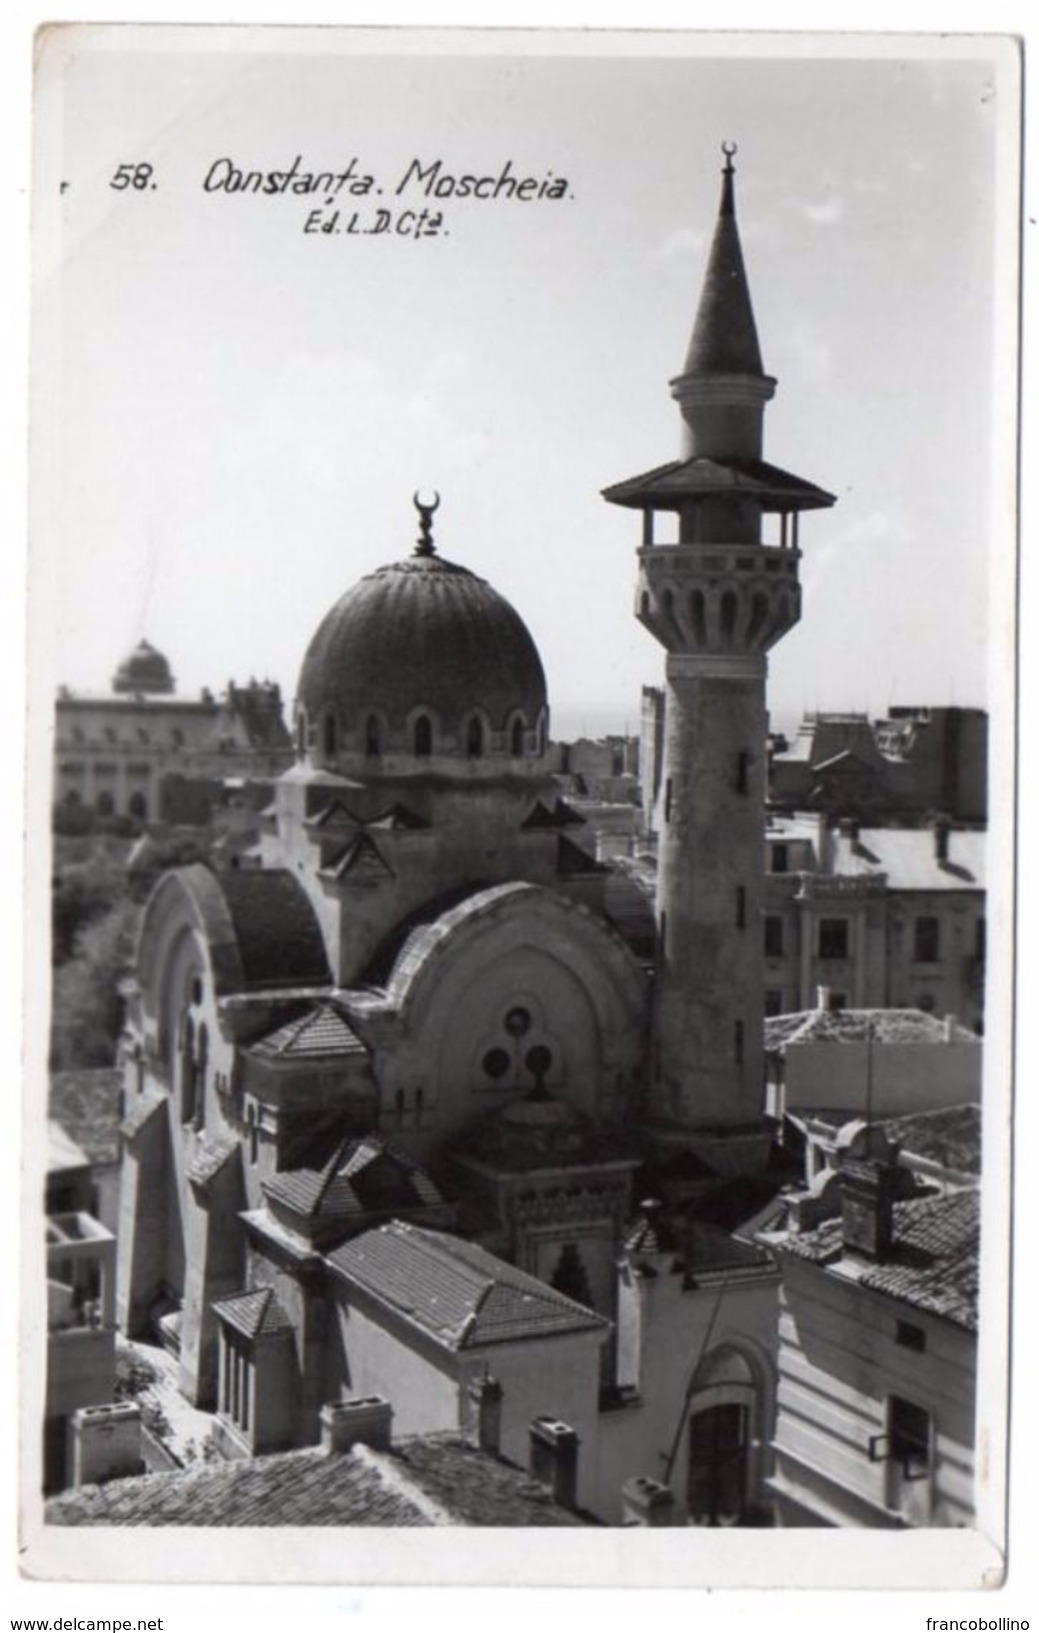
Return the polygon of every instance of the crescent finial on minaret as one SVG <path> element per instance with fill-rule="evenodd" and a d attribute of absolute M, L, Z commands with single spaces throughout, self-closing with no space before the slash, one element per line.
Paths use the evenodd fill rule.
<path fill-rule="evenodd" d="M 420 518 L 420 532 L 413 554 L 419 557 L 430 557 L 436 554 L 432 531 L 432 519 L 440 504 L 440 493 L 435 489 L 432 503 L 424 503 L 420 497 L 420 490 L 415 490 L 413 501 Z"/>

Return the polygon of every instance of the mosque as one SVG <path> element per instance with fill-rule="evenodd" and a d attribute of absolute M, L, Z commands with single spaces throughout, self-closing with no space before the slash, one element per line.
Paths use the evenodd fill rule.
<path fill-rule="evenodd" d="M 500 1453 L 522 1463 L 531 1419 L 549 1424 L 558 1456 L 578 1456 L 575 1498 L 598 1517 L 616 1521 L 621 1484 L 635 1474 L 678 1486 L 691 1509 L 737 1521 L 753 1509 L 769 1444 L 777 1273 L 765 1253 L 708 1221 L 710 1199 L 765 1169 L 762 940 L 767 651 L 800 617 L 798 516 L 833 503 L 830 494 L 762 459 L 762 415 L 776 385 L 762 363 L 736 221 L 732 153 L 726 149 L 720 208 L 688 353 L 671 390 L 683 422 L 680 458 L 604 490 L 608 501 L 642 513 L 635 614 L 666 649 L 666 712 L 656 913 L 582 844 L 582 820 L 561 798 L 547 766 L 548 698 L 540 655 L 520 616 L 485 580 L 441 554 L 433 500 L 419 498 L 415 549 L 351 587 L 321 621 L 303 659 L 294 711 L 295 763 L 276 782 L 256 868 L 181 868 L 161 878 L 144 912 L 122 1046 L 126 1088 L 116 1310 L 124 1332 L 157 1335 L 178 1357 L 183 1393 L 216 1413 L 220 1452 L 231 1458 L 315 1443 L 329 1405 L 363 1396 L 387 1401 L 402 1432 L 486 1425 L 493 1410 Z M 676 516 L 677 543 L 657 540 L 659 513 Z"/>

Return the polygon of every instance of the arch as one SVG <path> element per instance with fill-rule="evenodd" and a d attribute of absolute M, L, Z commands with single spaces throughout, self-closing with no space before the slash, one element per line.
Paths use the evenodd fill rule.
<path fill-rule="evenodd" d="M 545 755 L 547 744 L 548 716 L 547 710 L 543 709 L 539 712 L 536 729 L 536 753 L 539 758 Z"/>
<path fill-rule="evenodd" d="M 742 1484 L 738 1493 L 740 1514 L 749 1514 L 760 1500 L 765 1469 L 763 1449 L 770 1444 L 773 1428 L 774 1375 L 771 1359 L 752 1339 L 724 1339 L 700 1359 L 695 1371 L 689 1398 L 689 1421 L 686 1429 L 687 1485 L 691 1523 L 732 1525 L 734 1519 L 720 1511 L 718 1499 L 733 1491 L 733 1477 L 736 1469 Z M 710 1450 L 713 1444 L 723 1463 L 727 1455 L 732 1459 L 728 1469 L 696 1473 L 691 1465 L 693 1449 Z M 693 1509 L 698 1500 L 715 1513 L 696 1518 Z M 716 1412 L 713 1423 L 701 1421 L 694 1432 L 694 1422 Z M 743 1414 L 742 1426 L 736 1422 L 739 1413 Z"/>
<path fill-rule="evenodd" d="M 468 758 L 474 759 L 481 758 L 484 753 L 484 723 L 478 714 L 474 714 L 469 719 L 466 729 L 466 753 Z"/>
<path fill-rule="evenodd" d="M 148 806 L 147 797 L 143 791 L 137 790 L 131 794 L 128 803 L 128 814 L 133 818 L 140 821 L 146 821 L 148 816 Z"/>
<path fill-rule="evenodd" d="M 736 623 L 738 608 L 738 598 L 735 590 L 729 589 L 723 592 L 720 601 L 720 630 L 722 641 L 726 644 L 731 644 L 735 641 Z"/>
<path fill-rule="evenodd" d="M 182 1016 L 180 1035 L 180 1067 L 179 1071 L 180 1119 L 183 1124 L 193 1123 L 195 1117 L 196 1101 L 196 1080 L 195 1034 L 194 1021 L 189 1011 Z"/>
<path fill-rule="evenodd" d="M 308 736 L 306 711 L 300 708 L 297 715 L 296 726 L 296 749 L 298 758 L 302 759 L 306 757 Z"/>
<path fill-rule="evenodd" d="M 364 753 L 367 758 L 377 758 L 381 756 L 383 743 L 382 724 L 378 716 L 371 712 L 365 719 L 364 732 Z"/>
<path fill-rule="evenodd" d="M 518 715 L 513 719 L 510 729 L 510 754 L 514 759 L 523 756 L 526 724 L 523 715 Z"/>
<path fill-rule="evenodd" d="M 432 722 L 429 715 L 423 712 L 415 718 L 412 728 L 412 745 L 414 756 L 426 759 L 432 755 L 433 747 L 433 737 Z"/>
<path fill-rule="evenodd" d="M 707 646 L 706 608 L 705 597 L 701 589 L 695 588 L 691 593 L 689 600 L 689 611 L 693 637 L 698 646 Z"/>
<path fill-rule="evenodd" d="M 334 714 L 330 711 L 325 713 L 322 720 L 322 748 L 323 756 L 327 759 L 335 758 L 337 751 L 337 724 Z"/>
<path fill-rule="evenodd" d="M 747 644 L 756 644 L 763 633 L 769 615 L 769 605 L 767 595 L 762 591 L 755 591 L 752 596 L 750 620 L 747 631 Z"/>
<path fill-rule="evenodd" d="M 103 790 L 96 796 L 95 807 L 98 816 L 107 817 L 114 815 L 115 805 L 113 795 L 107 790 Z"/>

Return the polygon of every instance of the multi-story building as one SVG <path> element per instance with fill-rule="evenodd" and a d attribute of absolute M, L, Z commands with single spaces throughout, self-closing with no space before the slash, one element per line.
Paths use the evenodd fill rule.
<path fill-rule="evenodd" d="M 766 873 L 764 898 L 765 1012 L 770 1015 L 816 1008 L 818 988 L 827 988 L 830 1007 L 917 1009 L 940 1015 L 951 1014 L 975 1032 L 982 1028 L 984 1007 L 985 932 L 985 834 L 979 830 L 954 828 L 942 819 L 926 828 L 864 827 L 847 820 L 832 828 L 821 814 L 770 818 L 766 832 Z"/>
<path fill-rule="evenodd" d="M 878 1125 L 855 1123 L 840 1136 L 837 1166 L 821 1169 L 808 1192 L 788 1198 L 787 1216 L 759 1230 L 758 1239 L 776 1255 L 782 1270 L 774 1472 L 769 1482 L 779 1524 L 894 1528 L 971 1525 L 974 1513 L 974 1444 L 979 1222 L 979 1193 L 969 1174 L 945 1185 L 923 1184 Z"/>
<path fill-rule="evenodd" d="M 275 683 L 250 681 L 245 687 L 231 683 L 220 698 L 205 688 L 197 698 L 177 696 L 168 659 L 143 640 L 117 669 L 110 694 L 76 694 L 63 686 L 55 702 L 54 803 L 87 808 L 101 816 L 123 815 L 140 822 L 196 820 L 208 811 L 226 778 L 269 783 L 291 765 L 293 748 L 283 720 L 280 689 Z"/>

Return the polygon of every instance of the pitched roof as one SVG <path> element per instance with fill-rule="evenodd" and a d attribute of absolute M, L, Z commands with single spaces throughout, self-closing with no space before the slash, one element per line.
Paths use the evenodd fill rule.
<path fill-rule="evenodd" d="M 752 499 L 764 510 L 827 508 L 835 502 L 834 496 L 811 482 L 760 459 L 697 456 L 656 467 L 602 489 L 603 497 L 609 502 L 630 508 L 641 508 L 650 505 L 658 509 L 678 509 L 690 497 L 734 494 Z"/>
<path fill-rule="evenodd" d="M 973 1189 L 895 1203 L 892 1246 L 886 1260 L 860 1268 L 856 1278 L 858 1284 L 949 1320 L 969 1330 L 977 1330 L 980 1194 Z M 842 1258 L 842 1221 L 831 1217 L 812 1230 L 768 1240 L 770 1247 L 829 1267 Z"/>
<path fill-rule="evenodd" d="M 939 1045 L 949 1042 L 980 1044 L 978 1036 L 956 1022 L 951 1023 L 952 1037 L 950 1041 L 946 1020 L 917 1009 L 873 1009 L 809 1010 L 769 1017 L 764 1022 L 765 1050 L 783 1054 L 789 1045 L 805 1043 L 860 1043 L 870 1040 L 877 1044 L 925 1043 Z"/>
<path fill-rule="evenodd" d="M 515 1465 L 464 1444 L 456 1435 L 444 1433 L 404 1438 L 389 1452 L 376 1452 L 363 1445 L 335 1455 L 316 1448 L 228 1462 L 204 1463 L 182 1471 L 122 1479 L 65 1493 L 47 1502 L 45 1516 L 50 1525 L 173 1526 L 392 1526 L 464 1525 L 501 1527 L 582 1526 L 588 1522 L 555 1503 L 546 1490 Z"/>
<path fill-rule="evenodd" d="M 912 1113 L 884 1121 L 885 1133 L 907 1153 L 940 1163 L 944 1167 L 972 1174 L 980 1173 L 981 1108 L 974 1103 Z"/>
<path fill-rule="evenodd" d="M 204 1190 L 227 1163 L 236 1157 L 241 1150 L 237 1140 L 226 1139 L 221 1141 L 212 1141 L 206 1140 L 200 1143 L 187 1170 L 187 1178 L 192 1185 L 199 1189 Z"/>
<path fill-rule="evenodd" d="M 303 1058 L 366 1054 L 365 1046 L 336 1007 L 330 1003 L 319 1003 L 304 1014 L 250 1045 L 250 1052 L 260 1056 L 279 1058 Z"/>
<path fill-rule="evenodd" d="M 443 1205 L 443 1198 L 432 1180 L 412 1158 L 376 1136 L 361 1138 L 350 1137 L 340 1143 L 322 1169 L 304 1168 L 281 1173 L 264 1182 L 263 1189 L 268 1199 L 308 1220 L 326 1225 L 364 1220 L 367 1215 L 404 1212 Z"/>
<path fill-rule="evenodd" d="M 111 1481 L 101 1486 L 87 1486 L 51 1500 L 46 1507 L 46 1523 L 57 1525 L 155 1526 L 272 1526 L 305 1525 L 417 1526 L 432 1524 L 420 1504 L 385 1479 L 380 1468 L 354 1450 L 334 1457 L 311 1449 L 259 1458 L 204 1464 L 182 1471 Z"/>
<path fill-rule="evenodd" d="M 107 1165 L 116 1162 L 119 1156 L 120 1097 L 122 1086 L 122 1073 L 116 1067 L 51 1073 L 48 1102 L 49 1114 L 65 1133 L 85 1154 L 92 1165 Z"/>
<path fill-rule="evenodd" d="M 606 1327 L 604 1318 L 470 1242 L 395 1220 L 354 1239 L 329 1255 L 330 1264 L 393 1310 L 404 1314 L 451 1350 Z"/>
<path fill-rule="evenodd" d="M 293 1331 L 292 1322 L 278 1300 L 272 1288 L 247 1290 L 213 1304 L 214 1311 L 219 1318 L 249 1339 Z"/>

